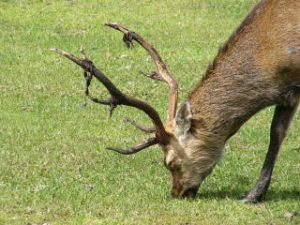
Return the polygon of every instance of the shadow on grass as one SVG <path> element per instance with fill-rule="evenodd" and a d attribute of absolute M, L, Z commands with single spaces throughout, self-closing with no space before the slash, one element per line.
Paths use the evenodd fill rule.
<path fill-rule="evenodd" d="M 215 189 L 209 189 L 206 185 L 206 188 L 202 189 L 200 188 L 199 192 L 196 198 L 199 199 L 214 199 L 223 200 L 227 199 L 234 200 L 241 200 L 250 190 L 251 187 L 252 189 L 254 184 L 249 177 L 240 175 L 232 178 L 230 186 L 227 182 L 222 188 L 222 190 L 220 186 L 217 190 Z M 265 201 L 273 201 L 271 202 L 290 200 L 295 200 L 300 201 L 300 189 L 293 187 L 289 189 L 281 189 L 275 188 L 270 187 L 266 195 Z"/>
<path fill-rule="evenodd" d="M 278 190 L 271 190 L 267 193 L 266 200 L 267 201 L 273 201 L 290 200 L 296 200 L 300 201 L 300 189 L 278 189 L 280 190 L 276 189 Z"/>
<path fill-rule="evenodd" d="M 243 196 L 247 193 L 247 191 L 236 188 L 237 189 L 227 188 L 225 186 L 223 190 L 213 190 L 211 191 L 207 190 L 199 193 L 197 196 L 198 199 L 216 199 L 220 200 L 225 199 L 237 200 L 241 200 Z M 300 190 L 292 189 L 279 189 L 275 190 L 269 190 L 264 201 L 276 201 L 295 200 L 300 201 Z"/>

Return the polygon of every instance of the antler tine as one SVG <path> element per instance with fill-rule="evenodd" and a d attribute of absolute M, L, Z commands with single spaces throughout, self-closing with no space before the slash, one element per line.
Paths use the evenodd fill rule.
<path fill-rule="evenodd" d="M 120 25 L 116 23 L 106 23 L 105 25 L 110 27 L 123 33 L 124 34 L 124 38 L 123 39 L 129 48 L 132 44 L 130 46 L 130 42 L 131 44 L 133 39 L 134 40 L 140 44 L 149 54 L 155 63 L 158 70 L 158 75 L 160 75 L 152 78 L 159 80 L 163 80 L 167 83 L 168 83 L 170 90 L 168 107 L 167 120 L 168 122 L 172 120 L 175 116 L 178 96 L 178 86 L 176 81 L 172 75 L 169 72 L 166 65 L 159 54 L 156 49 L 141 36 L 138 34 L 134 32 L 129 30 L 121 25 Z"/>
<path fill-rule="evenodd" d="M 137 123 L 137 122 L 131 119 L 132 118 L 125 117 L 124 121 L 131 124 L 132 125 L 138 129 L 146 133 L 151 133 L 155 132 L 155 127 L 147 127 Z"/>
<path fill-rule="evenodd" d="M 169 141 L 169 134 L 165 130 L 162 122 L 156 110 L 150 105 L 142 101 L 130 96 L 125 95 L 98 69 L 94 66 L 93 62 L 84 55 L 84 59 L 79 58 L 68 52 L 58 49 L 49 49 L 52 51 L 67 58 L 75 63 L 81 67 L 85 72 L 85 73 L 89 73 L 91 77 L 93 76 L 97 78 L 105 87 L 109 91 L 111 98 L 107 100 L 100 100 L 89 96 L 91 100 L 97 103 L 106 105 L 110 105 L 112 110 L 119 105 L 125 105 L 136 108 L 145 112 L 152 121 L 155 126 L 156 132 L 155 137 L 151 138 L 147 141 L 135 146 L 128 150 L 133 153 L 141 150 L 155 144 L 159 143 L 163 144 Z M 123 152 L 119 148 L 118 152 Z M 86 92 L 88 96 L 88 91 L 86 91 Z M 111 150 L 114 148 L 110 148 Z"/>
<path fill-rule="evenodd" d="M 159 143 L 155 137 L 151 137 L 145 141 L 129 149 L 125 150 L 119 148 L 113 147 L 107 147 L 106 149 L 114 151 L 124 155 L 129 155 L 134 154 L 142 150 L 151 146 Z"/>

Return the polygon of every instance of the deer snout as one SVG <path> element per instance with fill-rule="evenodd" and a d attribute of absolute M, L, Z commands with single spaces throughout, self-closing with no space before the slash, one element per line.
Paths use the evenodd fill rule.
<path fill-rule="evenodd" d="M 181 196 L 183 198 L 195 198 L 196 195 L 198 191 L 198 188 L 196 188 L 192 187 L 194 188 L 189 188 L 184 191 Z"/>
<path fill-rule="evenodd" d="M 186 188 L 181 191 L 175 190 L 173 188 L 172 193 L 172 197 L 177 198 L 186 198 L 188 199 L 195 198 L 196 195 L 198 191 L 199 187 L 188 187 L 190 188 Z"/>
<path fill-rule="evenodd" d="M 199 187 L 200 186 L 191 186 L 193 187 L 189 187 L 185 189 L 180 193 L 180 197 L 183 198 L 189 198 L 187 199 L 195 198 L 196 195 L 198 191 Z"/>

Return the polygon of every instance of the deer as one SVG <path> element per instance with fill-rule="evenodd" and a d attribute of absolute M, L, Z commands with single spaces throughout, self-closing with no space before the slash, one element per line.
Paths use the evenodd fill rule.
<path fill-rule="evenodd" d="M 110 116 L 117 106 L 123 105 L 135 108 L 144 112 L 153 123 L 153 127 L 147 127 L 130 118 L 126 120 L 140 130 L 147 133 L 153 133 L 153 136 L 129 148 L 110 147 L 106 148 L 124 155 L 134 154 L 151 146 L 158 144 L 162 149 L 165 167 L 170 171 L 172 184 L 171 193 L 173 197 L 182 199 L 195 197 L 202 183 L 211 173 L 222 156 L 226 142 L 239 130 L 241 126 L 255 114 L 267 107 L 275 106 L 273 118 L 271 123 L 269 147 L 258 179 L 255 185 L 241 200 L 245 203 L 254 203 L 264 200 L 269 187 L 273 170 L 279 150 L 298 106 L 300 93 L 300 1 L 290 0 L 262 0 L 256 4 L 240 25 L 219 50 L 213 62 L 188 96 L 186 100 L 177 106 L 178 98 L 178 84 L 156 49 L 138 33 L 132 31 L 117 23 L 106 23 L 105 25 L 122 33 L 124 42 L 128 48 L 132 48 L 134 40 L 148 52 L 158 71 L 143 75 L 151 79 L 163 82 L 169 87 L 169 94 L 166 121 L 163 123 L 159 114 L 150 104 L 131 96 L 123 94 L 103 72 L 98 69 L 81 49 L 82 56 L 78 57 L 70 53 L 56 48 L 51 50 L 67 58 L 82 68 L 86 82 L 85 94 L 92 101 L 99 104 L 110 106 Z M 107 99 L 96 98 L 90 94 L 89 87 L 93 77 L 100 81 L 108 91 L 111 96 Z"/>

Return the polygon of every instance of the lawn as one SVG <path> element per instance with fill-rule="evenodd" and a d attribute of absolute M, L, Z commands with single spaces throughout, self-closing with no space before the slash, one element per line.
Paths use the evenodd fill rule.
<path fill-rule="evenodd" d="M 48 49 L 56 47 L 78 54 L 81 45 L 93 61 L 104 72 L 126 93 L 140 98 L 151 103 L 164 118 L 168 93 L 165 85 L 142 77 L 138 71 L 150 72 L 155 67 L 143 49 L 137 45 L 130 51 L 123 46 L 121 34 L 102 25 L 106 22 L 118 22 L 140 33 L 156 47 L 180 85 L 180 99 L 183 100 L 205 71 L 208 65 L 213 59 L 219 47 L 229 36 L 256 2 L 256 0 L 167 0 L 163 1 L 153 0 L 132 1 L 94 0 L 89 1 L 77 0 L 54 1 L 48 0 L 1 0 L 0 5 L 0 91 L 0 225 L 45 224 L 57 225 L 76 224 L 180 224 L 184 225 L 245 224 L 262 224 L 267 225 L 300 224 L 300 127 L 300 113 L 295 118 L 276 165 L 271 186 L 265 202 L 254 205 L 241 203 L 239 198 L 253 186 L 261 168 L 268 144 L 270 122 L 274 108 L 268 108 L 254 117 L 227 143 L 225 155 L 213 173 L 203 185 L 195 200 L 175 200 L 170 197 L 170 175 L 164 167 L 161 151 L 157 146 L 133 156 L 124 156 L 105 150 L 105 146 L 131 146 L 147 136 L 121 121 L 127 116 L 148 124 L 148 118 L 138 111 L 127 107 L 118 107 L 110 119 L 108 107 L 92 104 L 84 96 L 84 82 L 81 69 Z M 105 96 L 107 91 L 99 84 L 94 82 L 91 89 L 94 95 Z"/>

